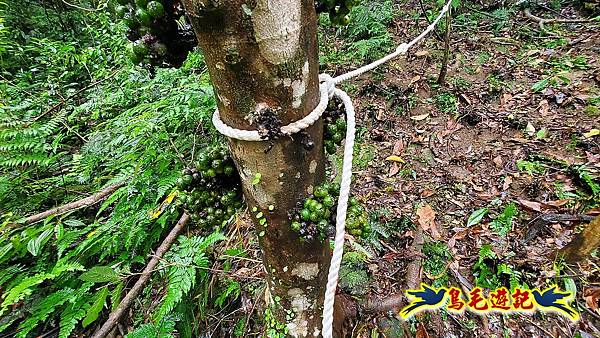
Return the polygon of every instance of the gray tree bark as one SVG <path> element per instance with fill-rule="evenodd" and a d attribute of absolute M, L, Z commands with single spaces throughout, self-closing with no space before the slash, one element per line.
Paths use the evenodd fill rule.
<path fill-rule="evenodd" d="M 222 119 L 226 124 L 239 129 L 255 129 L 276 133 L 278 123 L 285 125 L 306 116 L 317 104 L 319 99 L 316 18 L 313 0 L 184 0 L 185 7 L 205 57 Z M 295 207 L 297 202 L 304 199 L 324 177 L 324 158 L 322 142 L 323 127 L 320 121 L 306 130 L 314 146 L 306 148 L 306 139 L 298 135 L 262 142 L 229 141 L 232 154 L 241 176 L 244 194 L 252 213 L 261 248 L 273 310 L 277 319 L 286 326 L 288 337 L 320 337 L 322 305 L 330 257 L 328 241 L 302 242 L 290 228 L 289 211 Z M 260 224 L 256 216 L 260 211 L 266 219 L 266 224 Z"/>

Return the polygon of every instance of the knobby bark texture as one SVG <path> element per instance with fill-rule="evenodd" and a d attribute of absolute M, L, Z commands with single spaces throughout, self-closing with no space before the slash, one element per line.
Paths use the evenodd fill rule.
<path fill-rule="evenodd" d="M 185 8 L 195 30 L 209 70 L 222 120 L 227 124 L 238 129 L 259 130 L 272 135 L 277 133 L 278 127 L 300 119 L 308 114 L 317 104 L 319 99 L 318 80 L 318 60 L 316 30 L 316 17 L 313 0 L 184 0 Z M 286 325 L 290 337 L 320 337 L 322 305 L 330 256 L 328 243 L 319 241 L 303 242 L 290 228 L 289 212 L 296 207 L 297 202 L 303 200 L 324 177 L 324 157 L 322 143 L 323 125 L 320 121 L 306 130 L 306 135 L 282 136 L 272 141 L 254 142 L 230 140 L 230 148 L 242 180 L 244 194 L 252 213 L 260 243 L 272 305 L 276 318 Z M 267 224 L 260 224 L 255 216 L 260 211 L 267 219 Z"/>

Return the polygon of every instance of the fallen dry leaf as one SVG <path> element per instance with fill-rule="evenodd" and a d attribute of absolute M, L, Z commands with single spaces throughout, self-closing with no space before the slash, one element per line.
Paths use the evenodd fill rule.
<path fill-rule="evenodd" d="M 417 328 L 415 336 L 417 338 L 429 338 L 429 334 L 427 332 L 423 323 L 419 322 L 417 326 Z"/>
<path fill-rule="evenodd" d="M 596 128 L 592 129 L 588 132 L 587 132 L 582 135 L 586 138 L 592 138 L 592 137 L 600 135 L 600 129 L 594 129 Z"/>
<path fill-rule="evenodd" d="M 417 121 L 420 121 L 426 119 L 429 115 L 429 113 L 427 113 L 423 114 L 414 116 L 410 116 L 410 119 Z"/>
<path fill-rule="evenodd" d="M 393 149 L 392 154 L 395 155 L 399 156 L 402 152 L 404 148 L 404 144 L 402 140 L 397 140 L 394 145 Z"/>
<path fill-rule="evenodd" d="M 389 177 L 391 177 L 395 175 L 399 172 L 400 168 L 398 164 L 394 162 L 390 168 L 388 174 Z"/>
<path fill-rule="evenodd" d="M 435 221 L 435 212 L 430 205 L 426 204 L 426 205 L 422 206 L 418 209 L 416 213 L 418 217 L 418 221 L 423 231 L 428 232 L 436 240 L 440 240 L 441 236 L 437 228 Z"/>
<path fill-rule="evenodd" d="M 531 210 L 541 212 L 542 204 L 538 202 L 530 201 L 519 198 L 517 199 L 519 203 L 519 204 Z"/>
<path fill-rule="evenodd" d="M 545 205 L 552 207 L 560 207 L 570 202 L 573 199 L 561 199 L 563 200 L 559 200 L 544 202 L 544 206 Z"/>
<path fill-rule="evenodd" d="M 539 104 L 539 111 L 542 116 L 547 116 L 549 112 L 550 108 L 549 104 L 547 100 L 542 100 Z"/>
<path fill-rule="evenodd" d="M 503 190 L 505 191 L 509 189 L 511 184 L 512 184 L 513 180 L 511 176 L 507 176 L 504 181 L 503 186 Z"/>
<path fill-rule="evenodd" d="M 597 312 L 598 312 L 600 299 L 600 287 L 592 287 L 584 289 L 584 297 L 586 304 L 590 310 Z"/>
<path fill-rule="evenodd" d="M 420 197 L 422 198 L 426 198 L 431 196 L 435 194 L 435 191 L 430 189 L 425 189 L 420 193 Z"/>
<path fill-rule="evenodd" d="M 493 162 L 498 168 L 502 168 L 503 164 L 503 161 L 501 155 L 496 156 L 493 160 Z"/>
<path fill-rule="evenodd" d="M 389 156 L 385 159 L 388 161 L 391 161 L 401 163 L 406 163 L 406 161 L 400 157 L 399 156 L 391 155 L 393 156 Z"/>

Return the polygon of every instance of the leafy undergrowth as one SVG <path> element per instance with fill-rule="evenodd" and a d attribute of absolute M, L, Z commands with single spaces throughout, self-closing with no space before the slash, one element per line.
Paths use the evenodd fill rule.
<path fill-rule="evenodd" d="M 359 248 L 350 245 L 347 250 L 368 251 L 367 274 L 371 281 L 364 293 L 383 296 L 423 282 L 436 286 L 479 287 L 489 291 L 503 286 L 512 291 L 517 287 L 544 288 L 553 284 L 576 293 L 575 306 L 582 316 L 576 325 L 560 315 L 536 312 L 533 316 L 459 314 L 431 311 L 405 325 L 393 316 L 379 315 L 354 321 L 347 331 L 358 337 L 400 337 L 403 332 L 420 336 L 473 336 L 473 331 L 500 336 L 575 336 L 598 335 L 598 272 L 600 268 L 600 254 L 596 248 L 582 260 L 563 258 L 556 253 L 576 238 L 591 217 L 600 214 L 599 95 L 598 24 L 576 25 L 546 25 L 544 32 L 524 15 L 524 7 L 487 3 L 455 2 L 451 49 L 447 81 L 443 86 L 437 83 L 443 52 L 443 42 L 434 35 L 401 58 L 344 86 L 352 92 L 360 123 L 358 157 L 365 148 L 374 155 L 365 162 L 357 163 L 353 192 L 371 208 L 373 235 Z M 381 16 L 392 20 L 378 36 L 389 34 L 393 45 L 383 45 L 383 50 L 392 50 L 395 44 L 411 39 L 427 25 L 418 1 L 392 4 L 393 10 Z M 325 28 L 323 34 L 330 45 L 322 50 L 323 70 L 342 73 L 370 60 L 359 53 L 345 59 L 337 53 L 352 50 L 359 39 L 345 31 L 333 32 Z M 396 253 L 411 252 L 416 227 L 422 227 L 426 237 L 422 251 L 422 277 L 417 280 L 404 280 L 411 258 Z M 549 1 L 541 6 L 530 5 L 531 12 L 547 17 L 579 18 L 582 14 L 573 3 Z M 430 21 L 442 4 L 425 3 L 425 13 Z M 385 2 L 373 2 L 369 6 L 385 9 Z M 444 27 L 436 31 L 443 38 Z"/>
<path fill-rule="evenodd" d="M 340 288 L 356 300 L 403 291 L 407 283 L 424 282 L 439 286 L 478 286 L 485 288 L 543 287 L 555 283 L 578 294 L 575 305 L 582 316 L 576 325 L 555 314 L 487 316 L 430 312 L 405 324 L 386 314 L 356 319 L 346 331 L 358 337 L 395 337 L 393 326 L 421 336 L 473 336 L 473 331 L 499 336 L 573 336 L 598 335 L 598 251 L 575 264 L 554 255 L 582 230 L 578 216 L 600 214 L 599 148 L 600 84 L 598 69 L 598 25 L 546 24 L 546 32 L 523 16 L 523 7 L 455 0 L 450 64 L 446 85 L 436 84 L 442 53 L 442 28 L 406 56 L 344 85 L 354 99 L 359 117 L 353 192 L 369 209 L 372 232 L 365 239 L 350 237 L 340 277 Z M 0 291 L 0 335 L 21 337 L 90 335 L 115 307 L 151 257 L 153 251 L 181 214 L 168 201 L 182 170 L 200 150 L 221 141 L 209 123 L 214 101 L 201 55 L 193 52 L 180 69 L 146 70 L 126 61 L 124 28 L 103 14 L 59 6 L 49 11 L 34 5 L 27 9 L 0 3 Z M 129 337 L 279 336 L 284 329 L 265 306 L 264 274 L 254 231 L 245 213 L 221 229 L 187 228 L 164 258 L 117 331 Z M 415 1 L 377 0 L 354 7 L 348 28 L 329 27 L 325 14 L 320 17 L 321 70 L 338 74 L 377 58 L 421 32 L 441 7 L 440 1 Z M 95 208 L 78 210 L 31 225 L 11 225 L 21 217 L 78 199 L 118 181 L 125 184 Z M 566 1 L 549 1 L 545 6 L 566 17 L 580 16 Z M 421 256 L 421 281 L 406 281 L 407 265 Z M 419 227 L 427 234 L 421 253 L 410 250 Z M 331 168 L 340 163 L 340 153 L 330 156 Z M 532 6 L 533 13 L 544 13 L 544 8 Z"/>

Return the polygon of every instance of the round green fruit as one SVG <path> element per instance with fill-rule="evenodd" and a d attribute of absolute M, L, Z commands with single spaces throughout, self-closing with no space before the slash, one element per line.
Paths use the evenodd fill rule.
<path fill-rule="evenodd" d="M 156 1 L 150 1 L 147 5 L 147 10 L 150 15 L 154 18 L 159 18 L 165 15 L 165 11 L 163 6 L 160 2 Z"/>
<path fill-rule="evenodd" d="M 332 135 L 332 139 L 335 144 L 340 144 L 343 138 L 343 135 L 340 133 L 336 133 Z"/>
<path fill-rule="evenodd" d="M 149 13 L 145 10 L 141 8 L 138 8 L 135 12 L 135 16 L 138 21 L 143 25 L 145 26 L 149 26 L 152 22 L 152 18 Z"/>
<path fill-rule="evenodd" d="M 222 167 L 222 160 L 216 159 L 212 161 L 211 165 L 213 169 L 218 169 L 216 168 Z"/>
<path fill-rule="evenodd" d="M 350 17 L 347 15 L 346 15 L 340 19 L 340 24 L 344 26 L 347 26 L 350 22 Z"/>
<path fill-rule="evenodd" d="M 295 221 L 291 223 L 291 229 L 296 232 L 300 232 L 299 231 L 301 227 L 301 224 L 298 222 Z"/>
<path fill-rule="evenodd" d="M 336 126 L 339 131 L 343 131 L 345 132 L 347 128 L 347 124 L 345 120 L 342 118 L 338 118 L 335 123 L 336 123 Z"/>
<path fill-rule="evenodd" d="M 123 18 L 123 21 L 127 27 L 133 30 L 137 29 L 139 27 L 139 23 L 135 17 L 135 16 L 130 13 L 126 13 Z"/>
<path fill-rule="evenodd" d="M 212 178 L 216 177 L 216 171 L 213 169 L 209 169 L 205 171 L 204 174 L 207 177 Z"/>
<path fill-rule="evenodd" d="M 332 142 L 329 144 L 325 143 L 325 149 L 328 154 L 334 154 L 336 152 L 336 148 L 334 143 Z"/>
<path fill-rule="evenodd" d="M 326 231 L 329 225 L 328 221 L 326 220 L 322 220 L 317 223 L 317 227 L 320 232 L 323 233 Z"/>
<path fill-rule="evenodd" d="M 319 198 L 323 198 L 329 193 L 321 187 L 316 187 L 314 191 L 314 196 L 318 197 Z"/>
<path fill-rule="evenodd" d="M 328 124 L 327 125 L 327 132 L 331 135 L 338 133 L 338 129 L 336 125 L 332 123 Z"/>
<path fill-rule="evenodd" d="M 135 0 L 135 4 L 139 7 L 142 8 L 146 8 L 147 4 L 148 4 L 148 0 Z"/>
<path fill-rule="evenodd" d="M 306 221 L 310 220 L 311 213 L 310 210 L 306 209 L 302 209 L 300 213 L 301 218 Z"/>
<path fill-rule="evenodd" d="M 224 167 L 224 171 L 223 169 L 225 175 L 230 176 L 234 174 L 235 170 L 234 166 L 228 165 Z"/>
<path fill-rule="evenodd" d="M 327 207 L 332 207 L 335 203 L 335 199 L 331 196 L 325 196 L 323 200 L 323 205 Z"/>
<path fill-rule="evenodd" d="M 313 211 L 310 215 L 309 219 L 313 222 L 318 222 L 321 216 L 319 212 L 317 211 Z"/>

